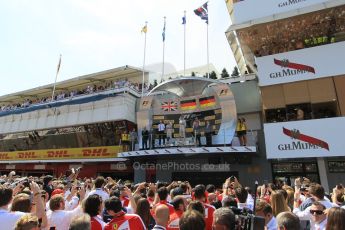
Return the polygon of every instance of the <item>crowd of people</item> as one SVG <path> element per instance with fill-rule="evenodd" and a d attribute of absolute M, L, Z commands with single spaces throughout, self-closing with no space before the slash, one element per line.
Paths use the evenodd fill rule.
<path fill-rule="evenodd" d="M 306 178 L 297 178 L 294 182 L 294 187 L 279 181 L 275 183 L 266 183 L 256 187 L 256 192 L 242 185 L 236 177 L 232 176 L 225 180 L 221 188 L 211 184 L 206 186 L 201 184 L 193 186 L 187 181 L 174 181 L 169 184 L 164 182 L 150 183 L 144 182 L 136 184 L 107 177 L 106 179 L 100 176 L 96 178 L 77 178 L 81 168 L 66 171 L 66 175 L 56 178 L 48 175 L 40 177 L 19 177 L 13 171 L 6 175 L 2 175 L 0 179 L 0 217 L 1 229 L 8 230 L 37 230 L 41 229 L 58 230 L 115 230 L 139 230 L 143 229 L 166 230 L 226 230 L 249 229 L 248 226 L 262 226 L 255 229 L 280 230 L 312 229 L 341 230 L 345 229 L 344 187 L 340 184 L 335 187 L 330 196 L 326 195 L 324 189 L 320 184 L 314 183 Z"/>
<path fill-rule="evenodd" d="M 141 85 L 138 83 L 134 83 L 126 79 L 122 80 L 105 82 L 107 83 L 96 85 L 89 85 L 83 89 L 57 92 L 54 96 L 54 100 L 53 101 L 57 101 L 69 98 L 72 98 L 79 95 L 83 95 L 97 93 L 103 91 L 124 88 L 130 88 L 138 92 L 141 92 Z M 29 107 L 33 105 L 47 103 L 52 102 L 52 95 L 40 98 L 27 98 L 21 103 L 8 104 L 4 104 L 0 106 L 0 111 L 9 111 Z M 145 85 L 145 89 L 149 90 L 154 87 L 151 85 Z"/>
<path fill-rule="evenodd" d="M 249 29 L 244 29 L 238 32 L 239 37 L 241 42 L 249 47 L 256 57 L 271 55 L 295 50 L 332 43 L 337 42 L 336 35 L 338 33 L 345 33 L 345 6 L 328 9 L 306 15 L 298 16 L 292 19 L 285 19 L 272 22 L 265 24 L 259 25 Z"/>

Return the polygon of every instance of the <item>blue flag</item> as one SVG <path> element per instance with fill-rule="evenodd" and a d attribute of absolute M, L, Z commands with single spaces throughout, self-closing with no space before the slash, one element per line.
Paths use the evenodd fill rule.
<path fill-rule="evenodd" d="M 165 40 L 165 32 L 166 24 L 164 21 L 164 25 L 162 35 L 162 39 L 164 43 Z"/>
<path fill-rule="evenodd" d="M 183 16 L 182 19 L 182 24 L 186 24 L 186 16 Z"/>
<path fill-rule="evenodd" d="M 208 2 L 205 3 L 200 7 L 198 9 L 194 10 L 194 13 L 198 16 L 203 20 L 206 20 L 207 25 L 208 23 Z"/>

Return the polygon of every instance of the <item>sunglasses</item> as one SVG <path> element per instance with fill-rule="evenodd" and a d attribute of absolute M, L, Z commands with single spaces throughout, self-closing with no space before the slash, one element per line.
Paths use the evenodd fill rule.
<path fill-rule="evenodd" d="M 324 211 L 320 210 L 310 210 L 310 212 L 312 215 L 317 214 L 315 215 L 320 215 L 324 214 Z"/>

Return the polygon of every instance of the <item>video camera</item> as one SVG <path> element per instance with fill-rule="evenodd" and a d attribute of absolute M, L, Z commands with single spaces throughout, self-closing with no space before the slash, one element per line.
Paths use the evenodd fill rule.
<path fill-rule="evenodd" d="M 253 230 L 264 229 L 265 223 L 265 219 L 261 217 L 255 216 L 251 210 L 247 208 L 242 209 L 235 207 L 230 207 L 230 209 L 234 212 L 236 220 L 235 230 Z"/>

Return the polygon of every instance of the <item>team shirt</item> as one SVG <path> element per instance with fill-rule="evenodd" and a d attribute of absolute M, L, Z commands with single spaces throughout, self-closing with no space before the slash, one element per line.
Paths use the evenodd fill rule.
<path fill-rule="evenodd" d="M 122 211 L 119 215 L 115 216 L 105 227 L 104 230 L 146 230 L 146 228 L 143 222 L 139 216 L 135 214 L 126 214 L 126 213 Z"/>

